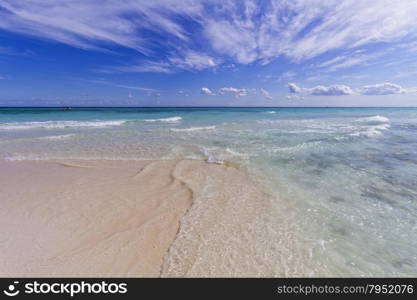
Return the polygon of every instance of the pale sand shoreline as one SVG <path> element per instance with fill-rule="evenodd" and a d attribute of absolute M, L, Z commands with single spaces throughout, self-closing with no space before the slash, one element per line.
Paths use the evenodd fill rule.
<path fill-rule="evenodd" d="M 274 201 L 256 181 L 244 169 L 226 164 L 209 164 L 203 160 L 178 160 L 128 161 L 94 160 L 18 161 L 0 161 L 0 277 L 264 277 L 305 276 L 309 257 L 296 255 L 297 245 L 292 224 L 288 224 L 279 212 L 289 215 L 286 211 L 273 209 Z"/>
<path fill-rule="evenodd" d="M 179 228 L 180 219 L 192 204 L 192 192 L 187 185 L 175 177 L 174 172 L 178 161 L 31 161 L 7 162 L 1 161 L 0 166 L 0 194 L 1 201 L 0 224 L 0 276 L 24 277 L 28 276 L 41 277 L 67 276 L 74 277 L 125 277 L 156 277 L 160 275 L 163 259 Z"/>

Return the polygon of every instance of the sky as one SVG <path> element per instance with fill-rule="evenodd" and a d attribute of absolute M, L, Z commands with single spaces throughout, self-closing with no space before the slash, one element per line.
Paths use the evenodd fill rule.
<path fill-rule="evenodd" d="M 417 1 L 412 0 L 197 0 L 10 0 L 0 0 L 0 106 L 45 106 L 49 105 L 96 106 L 417 106 Z"/>

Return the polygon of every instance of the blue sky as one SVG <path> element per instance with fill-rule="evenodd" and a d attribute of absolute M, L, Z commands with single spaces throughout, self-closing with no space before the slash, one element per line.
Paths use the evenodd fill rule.
<path fill-rule="evenodd" d="M 154 1 L 134 0 L 18 0 L 0 0 L 0 105 L 22 105 L 193 106 L 417 106 L 417 2 L 413 0 L 330 0 L 268 1 L 158 0 Z"/>

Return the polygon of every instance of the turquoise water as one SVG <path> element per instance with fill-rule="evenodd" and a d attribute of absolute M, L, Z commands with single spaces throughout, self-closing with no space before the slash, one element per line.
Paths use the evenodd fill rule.
<path fill-rule="evenodd" d="M 235 162 L 261 174 L 276 200 L 275 210 L 289 212 L 281 216 L 296 225 L 297 235 L 312 261 L 318 262 L 318 267 L 307 274 L 326 276 L 417 276 L 417 108 L 74 108 L 70 111 L 53 108 L 0 108 L 0 159 L 13 160 L 58 158 L 107 159 L 200 158 L 212 163 Z"/>

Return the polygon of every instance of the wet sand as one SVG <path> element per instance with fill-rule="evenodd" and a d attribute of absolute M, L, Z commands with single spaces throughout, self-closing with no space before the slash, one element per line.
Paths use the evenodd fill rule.
<path fill-rule="evenodd" d="M 58 161 L 0 161 L 0 203 L 0 276 L 9 277 L 247 277 L 306 276 L 305 266 L 310 257 L 299 256 L 293 228 L 286 223 L 273 207 L 273 199 L 242 169 L 233 165 L 210 164 L 201 160 L 108 161 L 102 160 L 62 160 Z"/>
<path fill-rule="evenodd" d="M 191 206 L 193 194 L 192 190 L 174 175 L 177 161 L 23 161 L 15 162 L 0 162 L 0 199 L 1 203 L 0 220 L 0 276 L 17 277 L 31 276 L 35 277 L 74 276 L 88 277 L 123 276 L 155 277 L 160 275 L 163 258 L 178 232 L 181 218 Z"/>

